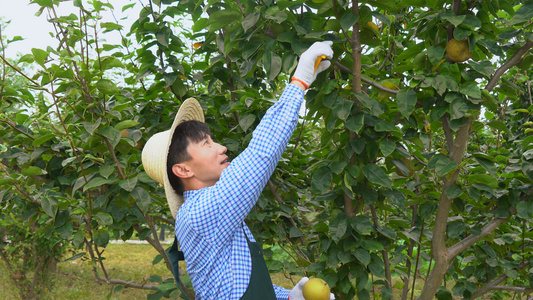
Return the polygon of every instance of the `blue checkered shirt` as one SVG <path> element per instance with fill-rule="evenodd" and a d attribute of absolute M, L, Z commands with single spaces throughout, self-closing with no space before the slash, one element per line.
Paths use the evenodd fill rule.
<path fill-rule="evenodd" d="M 175 233 L 185 257 L 187 268 L 197 299 L 213 299 L 217 300 L 230 299 L 240 299 L 248 287 L 252 268 L 248 245 L 244 232 L 253 243 L 255 241 L 244 220 L 255 204 L 273 172 L 297 124 L 300 108 L 304 95 L 303 91 L 295 85 L 288 85 L 280 98 L 267 112 L 255 130 L 249 145 L 222 173 L 219 181 L 213 186 L 195 190 L 189 190 L 184 193 L 185 202 L 177 212 Z M 288 299 L 289 290 L 273 285 L 277 299 Z"/>

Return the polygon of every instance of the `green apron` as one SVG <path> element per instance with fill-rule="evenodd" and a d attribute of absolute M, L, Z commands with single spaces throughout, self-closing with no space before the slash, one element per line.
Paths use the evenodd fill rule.
<path fill-rule="evenodd" d="M 263 255 L 261 245 L 256 242 L 251 242 L 248 238 L 245 231 L 244 233 L 248 244 L 252 262 L 252 270 L 248 287 L 245 293 L 241 298 L 241 300 L 276 300 L 276 297 L 270 275 L 267 268 Z"/>
<path fill-rule="evenodd" d="M 261 246 L 256 242 L 251 242 L 248 238 L 245 231 L 244 233 L 247 241 L 252 262 L 252 270 L 248 287 L 241 299 L 242 300 L 275 300 L 276 298 L 272 282 L 263 255 Z M 183 252 L 178 250 L 177 245 L 177 238 L 175 238 L 174 242 L 168 253 L 172 268 L 172 271 L 177 284 L 182 293 L 182 295 L 186 300 L 190 300 L 185 294 L 179 284 L 179 266 L 178 264 L 180 260 L 184 260 Z"/>

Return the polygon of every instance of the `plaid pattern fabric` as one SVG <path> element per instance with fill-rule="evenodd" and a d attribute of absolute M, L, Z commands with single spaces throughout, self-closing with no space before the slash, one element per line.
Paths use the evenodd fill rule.
<path fill-rule="evenodd" d="M 185 201 L 177 213 L 175 231 L 181 249 L 184 253 L 188 271 L 196 294 L 196 299 L 240 299 L 247 289 L 252 268 L 249 250 L 244 232 L 252 242 L 256 241 L 243 220 L 255 204 L 277 164 L 297 124 L 299 110 L 305 93 L 296 86 L 289 84 L 280 98 L 267 112 L 253 133 L 253 137 L 249 145 L 222 173 L 219 181 L 213 186 L 197 190 L 186 191 L 184 195 Z M 290 291 L 274 285 L 277 299 L 287 299 Z"/>

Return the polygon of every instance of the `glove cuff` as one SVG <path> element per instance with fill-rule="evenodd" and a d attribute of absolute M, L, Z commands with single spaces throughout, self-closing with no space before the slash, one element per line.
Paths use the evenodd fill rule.
<path fill-rule="evenodd" d="M 309 87 L 309 85 L 304 82 L 304 81 L 297 78 L 293 76 L 292 79 L 293 81 L 297 81 L 300 82 L 307 90 Z"/>

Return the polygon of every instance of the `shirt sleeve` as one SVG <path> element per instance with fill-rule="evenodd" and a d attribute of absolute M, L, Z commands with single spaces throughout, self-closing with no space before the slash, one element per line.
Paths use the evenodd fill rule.
<path fill-rule="evenodd" d="M 229 166 L 222 172 L 220 179 L 213 187 L 209 188 L 208 195 L 201 200 L 206 202 L 194 206 L 202 210 L 196 212 L 192 211 L 191 218 L 196 230 L 214 243 L 227 243 L 237 228 L 244 220 L 248 213 L 252 209 L 273 172 L 287 145 L 297 124 L 300 108 L 304 95 L 303 91 L 297 86 L 289 84 L 278 101 L 268 109 L 265 115 L 252 134 L 252 138 L 247 148 L 231 162 Z"/>
<path fill-rule="evenodd" d="M 276 295 L 276 299 L 279 300 L 286 300 L 289 298 L 290 290 L 281 287 L 275 286 L 277 285 L 273 284 L 274 290 Z"/>

